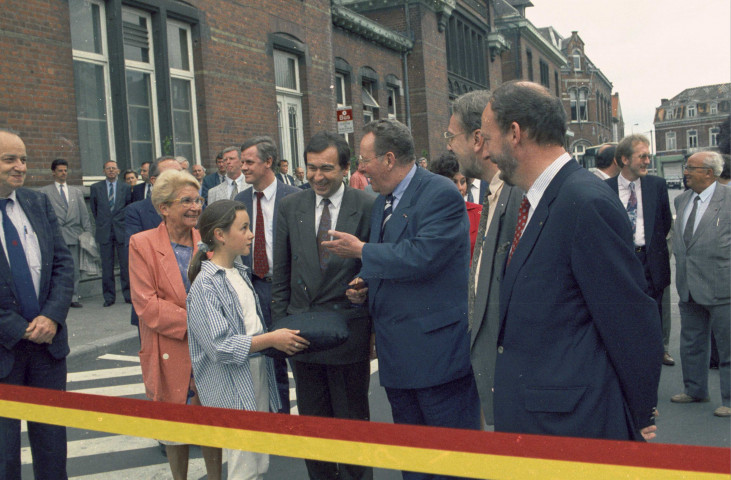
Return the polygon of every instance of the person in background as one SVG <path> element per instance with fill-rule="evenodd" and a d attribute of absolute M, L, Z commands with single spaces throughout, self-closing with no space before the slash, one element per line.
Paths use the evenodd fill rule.
<path fill-rule="evenodd" d="M 247 268 L 241 263 L 240 256 L 249 254 L 253 237 L 246 208 L 242 203 L 229 200 L 221 200 L 209 206 L 201 216 L 199 222 L 201 241 L 188 270 L 188 279 L 192 283 L 187 300 L 188 343 L 197 390 L 202 405 L 221 408 L 268 412 L 277 412 L 280 407 L 272 360 L 257 353 L 271 347 L 291 355 L 305 350 L 310 342 L 298 335 L 299 331 L 284 329 L 267 332 Z M 261 480 L 268 469 L 269 455 L 265 454 L 226 449 L 228 480 Z M 224 386 L 220 379 L 228 379 Z M 213 255 L 207 259 L 209 251 Z"/>
<path fill-rule="evenodd" d="M 289 168 L 289 162 L 285 159 L 280 160 L 278 165 L 279 169 L 279 173 L 276 174 L 276 178 L 281 182 L 287 185 L 295 186 L 295 182 L 294 178 L 288 174 Z"/>
<path fill-rule="evenodd" d="M 132 202 L 136 202 L 148 198 L 150 194 L 151 186 L 149 178 L 149 171 L 151 167 L 152 162 L 146 161 L 141 164 L 140 169 L 140 176 L 142 180 L 142 183 L 135 184 L 132 188 Z"/>
<path fill-rule="evenodd" d="M 139 318 L 141 348 L 139 354 L 146 395 L 151 400 L 170 403 L 200 405 L 200 401 L 196 390 L 188 347 L 186 299 L 190 284 L 187 273 L 190 262 L 197 249 L 200 236 L 195 228 L 204 200 L 198 193 L 200 186 L 196 179 L 185 171 L 167 170 L 156 179 L 151 201 L 163 219 L 157 228 L 137 233 L 131 237 L 129 245 L 132 301 Z M 189 446 L 161 440 L 165 447 L 173 478 L 179 480 L 187 479 Z M 201 447 L 209 479 L 221 479 L 221 448 Z"/>
<path fill-rule="evenodd" d="M 306 182 L 304 169 L 301 167 L 296 167 L 295 170 L 295 186 L 299 186 L 298 187 L 302 185 Z"/>
<path fill-rule="evenodd" d="M 616 148 L 616 144 L 607 143 L 600 147 L 596 157 L 596 168 L 593 173 L 602 180 L 606 180 L 617 176 L 621 169 L 621 165 L 618 163 L 621 159 L 615 159 Z"/>
<path fill-rule="evenodd" d="M 359 160 L 357 166 L 357 170 L 350 176 L 349 186 L 360 190 L 364 190 L 369 185 L 370 181 L 365 175 L 365 164 Z"/>
<path fill-rule="evenodd" d="M 182 170 L 188 171 L 189 167 L 189 162 L 187 158 L 183 156 L 176 156 L 175 159 L 180 163 Z"/>
<path fill-rule="evenodd" d="M 201 187 L 199 192 L 202 197 L 203 188 L 202 183 L 205 177 L 205 172 L 206 170 L 204 166 L 197 164 L 192 166 L 191 172 L 194 177 L 201 183 Z"/>
<path fill-rule="evenodd" d="M 436 160 L 433 160 L 430 166 L 430 170 L 434 173 L 448 178 L 454 182 L 463 197 L 466 195 L 467 187 L 466 179 L 459 170 L 459 165 L 455 153 L 451 151 L 443 152 Z M 465 201 L 466 208 L 470 224 L 470 260 L 472 255 L 477 236 L 482 209 L 482 205 Z"/>
<path fill-rule="evenodd" d="M 201 187 L 201 195 L 205 198 L 208 203 L 208 194 L 209 190 L 217 186 L 221 183 L 225 181 L 226 175 L 226 162 L 223 158 L 223 152 L 219 152 L 215 158 L 216 170 L 204 177 Z"/>
<path fill-rule="evenodd" d="M 128 169 L 124 171 L 123 176 L 124 181 L 131 187 L 134 187 L 137 183 L 137 175 L 135 171 L 133 170 Z"/>

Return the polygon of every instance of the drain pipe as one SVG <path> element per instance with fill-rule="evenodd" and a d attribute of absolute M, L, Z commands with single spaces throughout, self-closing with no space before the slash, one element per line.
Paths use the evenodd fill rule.
<path fill-rule="evenodd" d="M 406 115 L 406 124 L 409 129 L 411 129 L 410 96 L 409 89 L 408 62 L 408 57 L 409 51 L 404 51 L 402 54 L 402 60 L 404 79 L 403 83 L 404 87 L 404 95 Z M 409 0 L 404 0 L 404 11 L 406 22 L 406 33 L 408 38 L 413 42 L 413 35 L 411 31 L 409 8 L 408 4 Z"/>

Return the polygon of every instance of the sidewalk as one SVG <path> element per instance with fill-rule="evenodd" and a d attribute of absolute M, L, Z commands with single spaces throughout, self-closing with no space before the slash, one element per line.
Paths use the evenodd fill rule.
<path fill-rule="evenodd" d="M 125 303 L 120 292 L 116 303 L 109 307 L 103 307 L 104 300 L 102 295 L 81 298 L 82 308 L 70 308 L 67 319 L 67 326 L 69 334 L 69 344 L 71 352 L 67 358 L 68 366 L 82 365 L 111 350 L 124 346 L 128 348 L 132 354 L 137 354 L 139 347 L 137 328 L 130 324 L 130 314 L 132 306 Z"/>

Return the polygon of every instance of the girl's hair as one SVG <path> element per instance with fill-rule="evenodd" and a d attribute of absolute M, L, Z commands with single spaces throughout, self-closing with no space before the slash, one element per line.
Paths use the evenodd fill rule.
<path fill-rule="evenodd" d="M 238 211 L 246 211 L 246 206 L 241 202 L 230 200 L 219 200 L 207 206 L 201 215 L 197 227 L 199 230 L 204 247 L 199 249 L 191 261 L 188 271 L 189 282 L 193 282 L 200 271 L 202 262 L 207 256 L 208 251 L 214 251 L 216 246 L 214 238 L 214 233 L 215 229 L 220 229 L 227 232 L 231 227 Z"/>

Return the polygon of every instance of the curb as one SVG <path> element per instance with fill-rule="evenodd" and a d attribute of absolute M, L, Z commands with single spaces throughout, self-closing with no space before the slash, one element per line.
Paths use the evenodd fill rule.
<path fill-rule="evenodd" d="M 81 366 L 94 360 L 98 357 L 112 350 L 125 346 L 129 344 L 128 348 L 132 350 L 136 353 L 139 348 L 139 343 L 137 331 L 132 331 L 100 339 L 93 342 L 74 347 L 66 359 L 68 368 L 70 369 L 75 366 Z"/>

